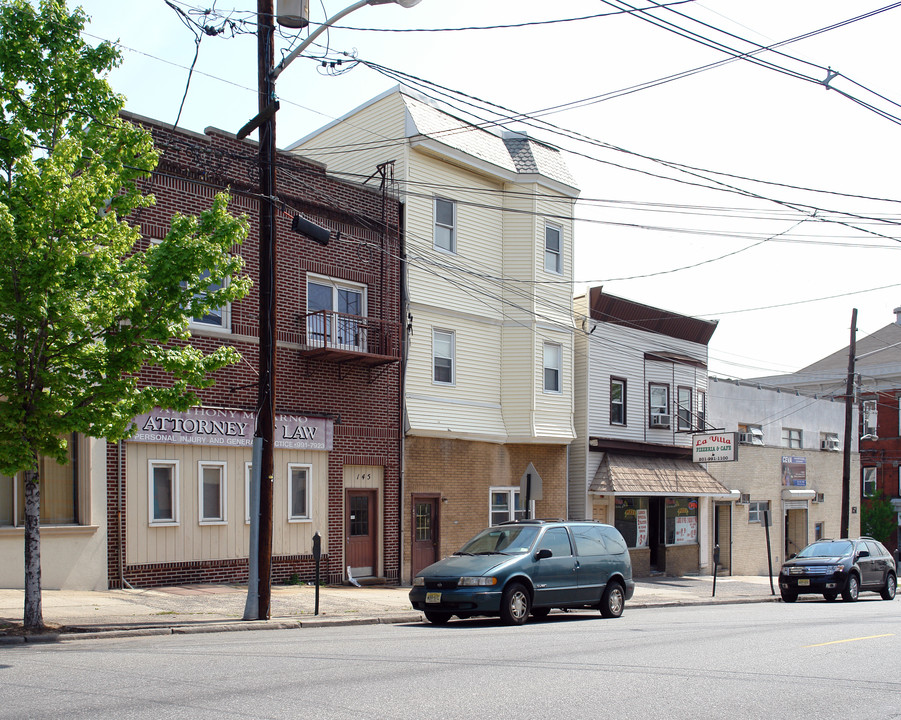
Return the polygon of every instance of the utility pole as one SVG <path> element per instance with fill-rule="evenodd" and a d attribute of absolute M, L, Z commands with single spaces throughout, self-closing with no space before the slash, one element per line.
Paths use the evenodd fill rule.
<path fill-rule="evenodd" d="M 260 118 L 265 118 L 259 128 L 259 265 L 260 269 L 259 308 L 259 394 L 257 424 L 254 436 L 262 439 L 262 454 L 260 469 L 259 547 L 258 551 L 259 593 L 258 619 L 265 620 L 270 618 L 274 465 L 274 438 L 276 382 L 276 237 L 274 196 L 276 183 L 275 163 L 276 149 L 275 112 L 271 110 L 274 100 L 272 69 L 274 62 L 274 13 L 273 0 L 257 0 L 258 40 L 258 105 Z"/>
<path fill-rule="evenodd" d="M 848 366 L 845 400 L 845 417 L 843 447 L 842 496 L 841 504 L 840 537 L 849 537 L 850 514 L 849 510 L 851 481 L 850 477 L 852 425 L 854 400 L 854 384 L 856 345 L 856 331 L 857 309 L 852 310 L 851 323 Z"/>

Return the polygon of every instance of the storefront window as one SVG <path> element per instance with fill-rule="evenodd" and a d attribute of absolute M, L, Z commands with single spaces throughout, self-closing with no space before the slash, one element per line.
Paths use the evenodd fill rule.
<path fill-rule="evenodd" d="M 629 548 L 643 548 L 648 546 L 648 497 L 617 497 L 615 508 L 615 527 L 621 533 Z"/>
<path fill-rule="evenodd" d="M 694 497 L 666 498 L 666 544 L 672 545 L 687 544 L 696 544 L 698 540 L 698 498 Z"/>

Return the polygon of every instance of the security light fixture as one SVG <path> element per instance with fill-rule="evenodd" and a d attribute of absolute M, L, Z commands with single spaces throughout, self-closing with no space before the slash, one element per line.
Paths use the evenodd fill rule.
<path fill-rule="evenodd" d="M 320 226 L 306 219 L 299 215 L 295 215 L 292 222 L 292 230 L 298 233 L 306 236 L 323 246 L 327 246 L 330 238 L 330 231 L 326 228 Z"/>

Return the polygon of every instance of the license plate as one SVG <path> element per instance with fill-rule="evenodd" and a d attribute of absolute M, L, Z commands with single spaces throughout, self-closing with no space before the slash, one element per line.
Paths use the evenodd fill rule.
<path fill-rule="evenodd" d="M 797 584 L 799 585 L 797 586 L 809 586 L 810 584 L 810 580 L 808 579 L 799 579 Z"/>
<path fill-rule="evenodd" d="M 441 602 L 441 592 L 427 592 L 425 602 L 431 604 L 436 604 Z"/>

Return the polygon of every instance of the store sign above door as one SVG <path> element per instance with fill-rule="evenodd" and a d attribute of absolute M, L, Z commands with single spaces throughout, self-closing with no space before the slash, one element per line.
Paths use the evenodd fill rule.
<path fill-rule="evenodd" d="M 210 446 L 251 447 L 256 419 L 255 413 L 241 410 L 210 408 L 193 408 L 186 412 L 176 412 L 157 408 L 148 413 L 135 417 L 136 431 L 129 441 L 143 443 Z M 275 423 L 275 449 L 333 450 L 333 421 L 329 418 L 277 415 Z"/>
<path fill-rule="evenodd" d="M 738 457 L 737 433 L 729 432 L 725 433 L 714 433 L 696 434 L 692 436 L 693 444 L 693 462 L 719 462 L 736 461 Z"/>

